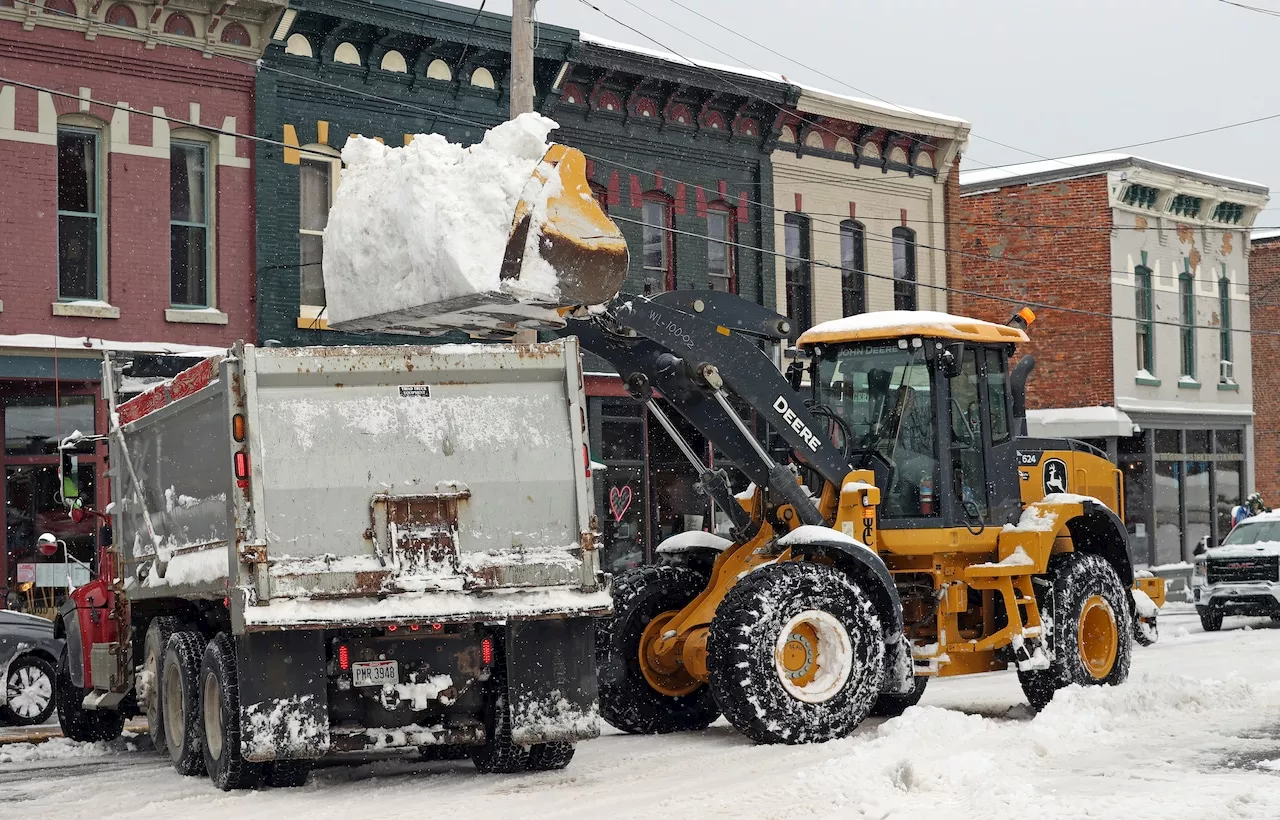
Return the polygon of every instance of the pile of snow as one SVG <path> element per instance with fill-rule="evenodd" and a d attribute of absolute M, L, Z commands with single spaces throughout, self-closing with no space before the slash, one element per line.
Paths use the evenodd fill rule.
<path fill-rule="evenodd" d="M 63 737 L 54 737 L 42 742 L 34 743 L 26 742 L 6 744 L 0 747 L 0 764 L 24 763 L 53 760 L 64 760 L 78 758 L 100 757 L 124 751 L 137 751 L 137 746 L 134 742 L 135 734 L 127 731 L 114 741 L 80 742 Z"/>
<path fill-rule="evenodd" d="M 500 271 L 518 200 L 549 146 L 548 135 L 558 124 L 538 114 L 527 114 L 491 129 L 480 143 L 466 148 L 437 134 L 418 134 L 406 147 L 393 147 L 359 136 L 348 139 L 341 156 L 346 164 L 325 232 L 323 262 L 329 323 L 338 323 L 477 295 L 504 292 L 525 302 L 553 301 L 558 293 L 556 274 L 539 256 L 540 215 L 544 217 L 546 199 L 560 190 L 560 177 L 553 175 L 535 200 L 520 279 L 500 282 Z"/>

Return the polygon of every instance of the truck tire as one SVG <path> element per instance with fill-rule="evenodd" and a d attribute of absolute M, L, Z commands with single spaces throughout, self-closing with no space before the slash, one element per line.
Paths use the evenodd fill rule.
<path fill-rule="evenodd" d="M 247 762 L 242 756 L 239 693 L 234 640 L 225 633 L 219 633 L 205 648 L 198 675 L 199 709 L 203 730 L 201 734 L 201 750 L 203 765 L 213 784 L 223 791 L 251 788 L 259 784 L 264 774 L 264 765 Z"/>
<path fill-rule="evenodd" d="M 202 720 L 199 691 L 199 671 L 205 642 L 198 632 L 179 631 L 172 633 L 167 642 L 162 664 L 161 688 L 165 746 L 175 769 L 181 775 L 192 776 L 204 773 L 204 762 L 202 750 Z"/>
<path fill-rule="evenodd" d="M 136 689 L 136 694 L 139 705 L 148 722 L 148 732 L 156 750 L 162 752 L 166 750 L 161 691 L 162 666 L 165 650 L 170 636 L 181 628 L 180 620 L 172 617 L 163 616 L 152 619 L 145 634 L 144 644 L 143 667 Z"/>
<path fill-rule="evenodd" d="M 485 718 L 486 740 L 483 745 L 468 747 L 468 754 L 478 772 L 485 774 L 502 774 L 519 772 L 529 769 L 530 747 L 513 743 L 511 733 L 511 722 L 505 671 L 505 657 L 500 654 L 495 660 L 493 676 L 488 683 L 486 695 L 486 713 Z"/>
<path fill-rule="evenodd" d="M 16 726 L 36 725 L 45 722 L 56 708 L 55 684 L 55 672 L 53 666 L 43 658 L 33 655 L 26 655 L 10 661 L 4 683 L 6 691 L 6 703 L 0 707 L 0 723 Z"/>
<path fill-rule="evenodd" d="M 728 722 L 755 742 L 796 744 L 826 741 L 847 736 L 868 716 L 880 693 L 885 673 L 885 646 L 879 617 L 869 599 L 853 580 L 833 567 L 807 562 L 783 562 L 759 568 L 740 579 L 722 601 L 712 622 L 708 643 L 709 684 Z"/>
<path fill-rule="evenodd" d="M 1205 632 L 1215 632 L 1220 630 L 1223 624 L 1225 614 L 1222 609 L 1205 606 L 1205 607 L 1196 607 L 1202 627 Z"/>
<path fill-rule="evenodd" d="M 565 769 L 573 758 L 575 750 L 575 744 L 568 742 L 551 742 L 530 746 L 527 768 L 532 771 L 546 771 Z"/>
<path fill-rule="evenodd" d="M 877 717 L 898 717 L 909 708 L 918 704 L 926 688 L 929 678 L 925 676 L 915 676 L 912 689 L 909 693 L 880 693 L 869 715 Z"/>
<path fill-rule="evenodd" d="M 296 788 L 304 785 L 312 768 L 313 760 L 281 760 L 266 765 L 264 779 L 266 784 L 274 788 Z"/>
<path fill-rule="evenodd" d="M 1127 679 L 1131 660 L 1133 628 L 1127 591 L 1112 565 L 1100 555 L 1076 552 L 1054 554 L 1048 565 L 1050 583 L 1047 588 L 1037 585 L 1037 596 L 1042 615 L 1051 626 L 1050 643 L 1052 658 L 1049 669 L 1018 671 L 1019 681 L 1032 709 L 1038 711 L 1048 704 L 1057 690 L 1070 685 L 1117 685 Z"/>
<path fill-rule="evenodd" d="M 117 710 L 85 710 L 82 704 L 87 691 L 73 684 L 70 676 L 68 652 L 73 648 L 69 645 L 61 653 L 56 674 L 56 695 L 59 723 L 64 736 L 76 742 L 93 742 L 115 740 L 122 733 L 125 720 L 123 714 Z"/>
<path fill-rule="evenodd" d="M 645 629 L 653 619 L 663 614 L 681 609 L 702 592 L 706 583 L 694 570 L 674 566 L 647 566 L 630 570 L 615 579 L 613 589 L 614 616 L 597 620 L 596 634 L 600 711 L 604 720 L 621 731 L 636 734 L 656 734 L 706 729 L 719 715 L 720 711 L 709 686 L 689 680 L 689 691 L 679 695 L 664 694 L 649 684 L 640 665 L 640 642 Z"/>

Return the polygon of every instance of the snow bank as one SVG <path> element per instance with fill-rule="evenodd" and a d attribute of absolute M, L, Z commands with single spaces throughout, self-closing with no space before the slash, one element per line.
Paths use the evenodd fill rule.
<path fill-rule="evenodd" d="M 518 200 L 549 146 L 548 135 L 558 124 L 538 114 L 527 114 L 489 130 L 481 142 L 467 149 L 436 134 L 418 134 L 408 146 L 394 148 L 360 136 L 349 138 L 341 156 L 346 164 L 325 232 L 323 260 L 328 322 L 337 323 L 504 289 L 519 299 L 552 301 L 558 293 L 555 274 L 538 256 L 539 229 L 531 225 L 526 246 L 526 264 L 517 284 L 499 282 L 500 269 Z M 552 177 L 533 206 L 535 222 L 549 195 L 559 191 L 559 177 Z"/>
<path fill-rule="evenodd" d="M 123 751 L 134 751 L 138 748 L 134 742 L 135 734 L 126 731 L 117 740 L 101 742 L 77 742 L 64 737 L 54 737 L 39 743 L 14 743 L 0 746 L 0 764 L 21 763 L 54 760 L 63 760 L 106 756 Z"/>

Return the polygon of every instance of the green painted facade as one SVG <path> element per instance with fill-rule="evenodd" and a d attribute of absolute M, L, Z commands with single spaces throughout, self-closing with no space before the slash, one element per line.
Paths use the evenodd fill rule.
<path fill-rule="evenodd" d="M 583 150 L 591 161 L 591 176 L 633 250 L 628 289 L 643 292 L 647 277 L 642 265 L 642 209 L 635 197 L 665 195 L 672 209 L 672 254 L 675 284 L 680 288 L 707 288 L 707 240 L 707 217 L 700 203 L 719 200 L 732 211 L 735 241 L 750 247 L 773 248 L 769 157 L 782 108 L 794 103 L 794 90 L 786 84 L 716 73 L 580 39 L 576 31 L 539 24 L 535 65 L 536 107 L 562 124 L 552 138 Z M 470 145 L 507 116 L 510 23 L 508 17 L 422 0 L 298 0 L 290 5 L 299 12 L 288 34 L 305 36 L 313 57 L 286 53 L 286 41 L 268 46 L 257 78 L 256 115 L 258 134 L 271 139 L 338 150 L 350 133 L 381 138 L 389 145 L 402 145 L 406 134 L 437 133 Z M 320 321 L 300 319 L 300 166 L 290 150 L 259 142 L 256 157 L 259 340 L 289 345 L 406 342 L 408 338 L 344 334 L 319 328 Z M 734 257 L 738 293 L 772 306 L 774 289 L 772 258 L 741 248 Z M 404 56 L 407 72 L 383 71 L 383 56 L 392 49 Z M 360 54 L 360 66 L 335 61 L 335 52 L 347 42 Z M 449 66 L 452 80 L 429 79 L 427 69 L 437 59 Z M 494 89 L 475 86 L 469 81 L 477 68 L 485 68 L 494 78 Z"/>

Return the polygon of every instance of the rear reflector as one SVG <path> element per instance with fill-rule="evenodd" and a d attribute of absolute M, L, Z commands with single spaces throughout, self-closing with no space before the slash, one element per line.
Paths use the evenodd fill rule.
<path fill-rule="evenodd" d="M 591 465 L 588 447 L 584 444 L 583 448 L 584 458 L 584 465 L 585 477 L 590 478 L 592 477 Z"/>
<path fill-rule="evenodd" d="M 350 668 L 350 662 L 348 646 L 344 644 L 339 646 L 338 654 L 339 666 L 342 671 L 348 671 Z"/>
<path fill-rule="evenodd" d="M 244 442 L 246 435 L 245 422 L 245 418 L 243 414 L 234 414 L 232 422 L 232 429 L 233 437 L 236 442 Z"/>
<path fill-rule="evenodd" d="M 493 638 L 486 637 L 482 641 L 481 649 L 482 651 L 482 662 L 486 665 L 492 665 L 494 655 Z"/>

